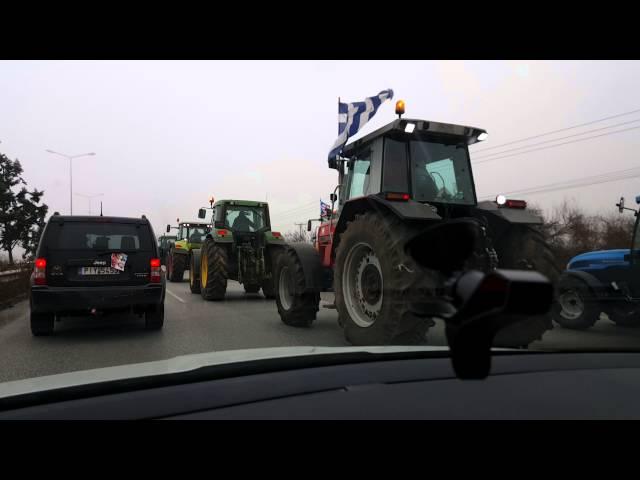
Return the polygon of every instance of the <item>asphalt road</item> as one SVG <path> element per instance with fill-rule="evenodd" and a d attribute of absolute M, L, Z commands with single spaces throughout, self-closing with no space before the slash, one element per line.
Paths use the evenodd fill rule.
<path fill-rule="evenodd" d="M 151 332 L 144 330 L 144 319 L 130 315 L 62 319 L 56 326 L 55 334 L 50 337 L 32 337 L 28 320 L 28 302 L 22 302 L 11 308 L 0 312 L 0 382 L 73 371 L 164 359 L 186 354 L 250 348 L 296 346 L 348 346 L 338 325 L 336 310 L 321 308 L 312 327 L 302 329 L 285 326 L 280 320 L 274 301 L 267 300 L 260 294 L 245 294 L 242 286 L 230 281 L 225 302 L 206 302 L 198 295 L 191 294 L 186 281 L 182 283 L 168 283 L 165 307 L 165 325 L 161 331 Z M 617 327 L 604 317 L 590 331 L 578 332 L 557 328 L 546 333 L 542 342 L 533 343 L 532 347 L 555 349 L 579 346 L 592 348 L 613 346 L 640 349 L 640 329 Z M 439 323 L 429 331 L 429 345 L 446 345 L 443 326 Z M 331 304 L 332 296 L 323 294 L 323 301 Z"/>

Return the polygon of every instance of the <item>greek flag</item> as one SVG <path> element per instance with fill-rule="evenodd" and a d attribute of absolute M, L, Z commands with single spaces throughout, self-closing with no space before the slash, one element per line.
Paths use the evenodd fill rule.
<path fill-rule="evenodd" d="M 339 135 L 334 144 L 329 154 L 329 160 L 333 160 L 340 154 L 342 149 L 350 137 L 354 136 L 375 114 L 382 103 L 387 100 L 393 98 L 393 90 L 389 89 L 382 91 L 376 96 L 366 98 L 364 102 L 345 103 L 339 102 L 339 127 L 338 131 Z"/>
<path fill-rule="evenodd" d="M 320 200 L 320 216 L 322 217 L 320 218 L 329 216 L 330 212 L 330 204 L 328 204 Z"/>

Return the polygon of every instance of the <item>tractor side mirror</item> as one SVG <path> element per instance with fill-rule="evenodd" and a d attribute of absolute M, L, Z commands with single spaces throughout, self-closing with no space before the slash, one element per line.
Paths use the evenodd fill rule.
<path fill-rule="evenodd" d="M 332 202 L 336 202 L 337 200 L 337 195 L 335 193 L 331 193 L 330 195 L 330 199 Z"/>
<path fill-rule="evenodd" d="M 171 229 L 171 226 L 168 224 L 166 228 L 166 232 L 169 233 L 170 233 Z"/>
<path fill-rule="evenodd" d="M 206 217 L 206 209 L 202 208 L 198 210 L 198 218 L 203 219 Z"/>
<path fill-rule="evenodd" d="M 621 213 L 623 213 L 625 208 L 625 200 L 623 196 L 622 198 L 621 196 L 620 201 L 616 206 L 618 206 L 620 214 Z"/>
<path fill-rule="evenodd" d="M 307 227 L 307 231 L 309 231 L 310 232 L 312 228 L 312 220 L 308 220 Z"/>

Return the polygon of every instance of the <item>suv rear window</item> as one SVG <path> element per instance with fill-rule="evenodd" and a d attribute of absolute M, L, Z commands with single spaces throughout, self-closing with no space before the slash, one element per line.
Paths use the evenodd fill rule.
<path fill-rule="evenodd" d="M 149 230 L 144 224 L 126 223 L 120 223 L 66 222 L 62 224 L 55 222 L 49 225 L 45 241 L 45 246 L 51 249 L 62 250 L 109 250 L 132 251 L 147 251 L 152 250 L 152 242 Z"/>

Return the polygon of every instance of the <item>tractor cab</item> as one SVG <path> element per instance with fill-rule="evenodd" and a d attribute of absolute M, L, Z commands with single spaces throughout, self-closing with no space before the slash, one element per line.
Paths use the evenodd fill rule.
<path fill-rule="evenodd" d="M 468 146 L 486 138 L 487 134 L 483 129 L 423 120 L 399 118 L 359 140 L 345 146 L 341 157 L 330 162 L 329 167 L 338 170 L 340 178 L 339 208 L 352 199 L 364 196 L 380 194 L 388 200 L 408 202 L 412 201 L 433 205 L 442 216 L 442 211 L 461 206 L 462 210 L 478 205 L 469 154 Z"/>

